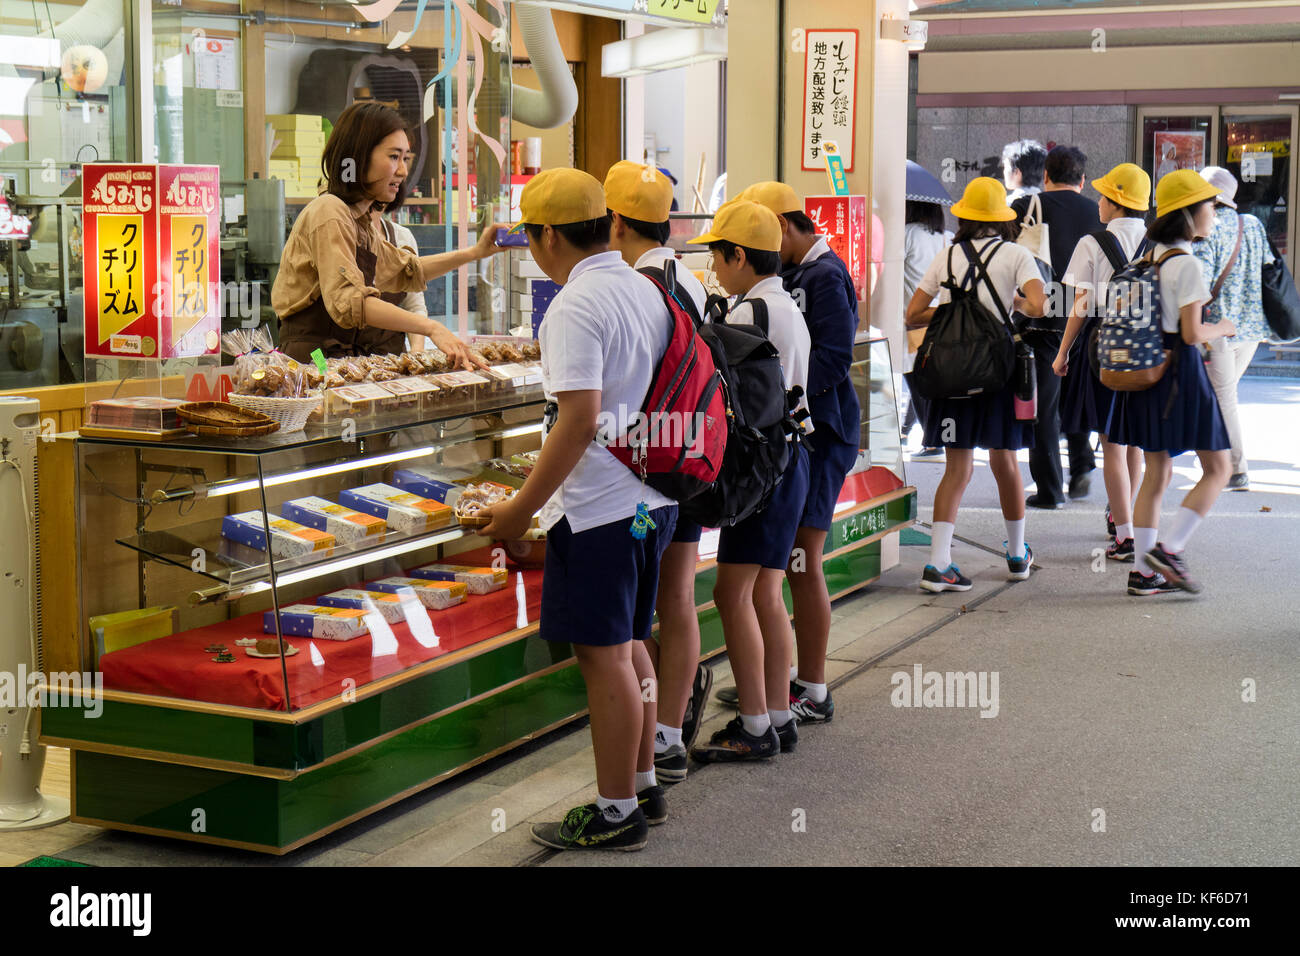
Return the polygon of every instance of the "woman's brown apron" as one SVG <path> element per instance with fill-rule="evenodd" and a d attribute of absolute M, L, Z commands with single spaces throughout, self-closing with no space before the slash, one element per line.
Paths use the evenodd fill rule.
<path fill-rule="evenodd" d="M 337 324 L 328 313 L 322 296 L 299 312 L 281 319 L 279 349 L 297 361 L 310 363 L 312 350 L 319 348 L 327 358 L 377 354 L 399 354 L 405 350 L 405 332 L 369 327 L 347 329 Z M 359 244 L 356 248 L 356 261 L 366 286 L 373 286 L 376 272 L 377 256 Z M 380 298 L 385 302 L 399 305 L 405 300 L 406 292 L 381 292 Z"/>

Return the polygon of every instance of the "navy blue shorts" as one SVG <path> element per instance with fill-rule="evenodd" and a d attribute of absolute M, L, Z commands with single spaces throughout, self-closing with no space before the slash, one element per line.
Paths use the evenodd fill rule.
<path fill-rule="evenodd" d="M 644 540 L 636 540 L 630 533 L 632 518 L 625 518 L 574 534 L 566 517 L 548 531 L 542 588 L 539 633 L 543 640 L 597 646 L 611 646 L 650 637 L 658 586 L 660 558 L 671 539 L 677 516 L 676 504 L 649 511 L 656 528 L 648 530 Z"/>
<path fill-rule="evenodd" d="M 672 537 L 672 543 L 698 543 L 701 539 L 703 530 L 701 525 L 679 515 Z"/>
<path fill-rule="evenodd" d="M 790 561 L 808 490 L 808 455 L 802 444 L 794 445 L 794 452 L 789 465 L 766 508 L 733 526 L 721 529 L 717 557 L 718 563 L 741 564 L 756 564 L 766 568 L 784 570 Z"/>
<path fill-rule="evenodd" d="M 807 497 L 800 526 L 825 531 L 830 530 L 834 510 L 846 476 L 856 461 L 858 452 L 857 446 L 841 441 L 827 429 L 818 428 L 814 431 L 809 444 L 809 480 Z"/>

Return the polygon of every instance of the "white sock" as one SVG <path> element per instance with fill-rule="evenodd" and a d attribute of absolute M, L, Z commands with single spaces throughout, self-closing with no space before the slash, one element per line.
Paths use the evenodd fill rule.
<path fill-rule="evenodd" d="M 1003 518 L 1007 533 L 1007 554 L 1014 558 L 1025 557 L 1024 531 L 1025 527 L 1025 519 L 1012 520 Z"/>
<path fill-rule="evenodd" d="M 767 712 L 754 716 L 741 714 L 740 717 L 744 731 L 752 736 L 760 737 L 765 736 L 772 723 L 768 713 Z"/>
<path fill-rule="evenodd" d="M 930 564 L 940 571 L 946 570 L 952 564 L 951 553 L 951 544 L 955 528 L 955 524 L 951 522 L 936 521 L 932 523 L 931 535 L 932 541 L 931 545 Z"/>
<path fill-rule="evenodd" d="M 646 789 L 657 785 L 655 770 L 653 768 L 649 771 L 645 772 L 636 772 L 634 787 L 636 793 L 639 793 Z"/>
<path fill-rule="evenodd" d="M 1171 524 L 1169 534 L 1165 537 L 1164 544 L 1171 553 L 1179 553 L 1185 548 L 1189 539 L 1202 520 L 1202 516 L 1193 510 L 1185 507 L 1180 507 Z"/>
<path fill-rule="evenodd" d="M 800 680 L 796 680 L 796 683 L 800 685 L 809 699 L 818 704 L 822 703 L 826 700 L 827 694 L 827 685 L 824 683 L 813 683 Z"/>
<path fill-rule="evenodd" d="M 672 745 L 681 744 L 682 736 L 682 728 L 669 727 L 661 723 L 656 723 L 654 750 L 656 754 L 665 753 Z"/>
<path fill-rule="evenodd" d="M 1158 529 L 1150 528 L 1134 527 L 1135 569 L 1138 573 L 1150 576 L 1154 571 L 1146 560 L 1146 553 L 1155 546 L 1158 535 Z"/>
<path fill-rule="evenodd" d="M 598 795 L 596 803 L 608 822 L 617 824 L 637 810 L 638 802 L 635 796 L 630 798 L 622 799 L 609 799 Z"/>
<path fill-rule="evenodd" d="M 778 728 L 784 727 L 792 718 L 791 710 L 788 709 L 784 710 L 768 710 L 768 716 L 772 726 Z"/>
<path fill-rule="evenodd" d="M 1126 540 L 1130 539 L 1134 537 L 1133 523 L 1116 524 L 1116 541 L 1121 543 Z"/>
<path fill-rule="evenodd" d="M 790 678 L 792 681 L 797 679 L 798 671 L 797 665 L 792 664 L 790 668 Z"/>

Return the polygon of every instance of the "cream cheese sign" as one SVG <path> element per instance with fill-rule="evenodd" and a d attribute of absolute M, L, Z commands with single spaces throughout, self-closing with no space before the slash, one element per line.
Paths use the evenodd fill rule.
<path fill-rule="evenodd" d="M 805 69 L 802 160 L 801 166 L 804 171 L 820 171 L 825 168 L 823 143 L 828 140 L 838 144 L 846 172 L 853 170 L 855 159 L 855 137 L 858 30 L 807 30 L 805 38 Z"/>

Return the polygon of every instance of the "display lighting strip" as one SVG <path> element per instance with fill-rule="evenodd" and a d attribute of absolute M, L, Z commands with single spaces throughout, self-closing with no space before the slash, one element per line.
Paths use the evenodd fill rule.
<path fill-rule="evenodd" d="M 544 426 L 540 423 L 529 425 L 521 426 L 503 431 L 494 437 L 503 439 L 530 434 L 541 433 Z"/>
<path fill-rule="evenodd" d="M 380 465 L 429 456 L 435 451 L 434 446 L 423 446 L 418 448 L 389 453 L 269 476 L 261 480 L 253 478 L 195 486 L 193 492 L 207 498 L 234 494 L 297 481 L 355 470 L 374 465 Z"/>
<path fill-rule="evenodd" d="M 286 586 L 334 572 L 394 557 L 414 550 L 455 540 L 463 536 L 463 530 L 459 527 L 431 537 L 411 539 L 362 553 L 347 556 L 281 574 L 276 577 L 276 586 Z"/>

